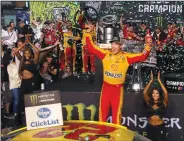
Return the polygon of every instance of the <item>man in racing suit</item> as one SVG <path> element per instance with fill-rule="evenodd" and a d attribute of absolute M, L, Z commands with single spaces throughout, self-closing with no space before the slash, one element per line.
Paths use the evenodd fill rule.
<path fill-rule="evenodd" d="M 116 36 L 111 42 L 112 47 L 111 51 L 105 51 L 100 49 L 93 43 L 92 39 L 91 34 L 86 34 L 85 41 L 86 39 L 86 45 L 88 49 L 91 53 L 96 55 L 98 58 L 102 60 L 103 66 L 103 84 L 100 98 L 99 113 L 99 121 L 106 122 L 106 121 L 108 117 L 110 105 L 112 109 L 112 122 L 116 124 L 121 124 L 120 121 L 122 117 L 121 112 L 122 107 L 123 103 L 124 92 L 123 83 L 124 85 L 127 70 L 130 64 L 146 60 L 146 59 L 149 55 L 151 48 L 152 40 L 151 36 L 147 36 L 145 40 L 146 42 L 145 47 L 142 53 L 133 54 L 131 53 L 122 52 L 120 48 L 121 44 Z"/>
<path fill-rule="evenodd" d="M 75 70 L 76 56 L 76 41 L 80 40 L 81 39 L 79 33 L 74 32 L 72 29 L 72 25 L 71 21 L 68 21 L 68 31 L 66 32 L 64 32 L 63 37 L 63 45 L 64 49 L 65 61 L 65 68 L 66 70 L 67 66 L 72 66 L 73 70 L 73 72 L 77 71 Z"/>
<path fill-rule="evenodd" d="M 96 37 L 97 39 L 96 32 L 96 25 L 95 27 L 96 23 L 91 19 L 87 19 L 89 20 L 85 22 L 83 20 L 83 14 L 85 13 L 81 13 L 81 15 L 79 17 L 78 22 L 80 26 L 81 24 L 82 32 L 82 58 L 83 66 L 82 70 L 83 74 L 87 74 L 89 71 L 88 63 L 88 59 L 90 59 L 90 67 L 91 65 L 90 72 L 93 74 L 95 74 L 95 59 L 94 55 L 89 52 L 87 46 L 86 48 L 86 43 L 85 38 L 86 34 L 91 34 L 93 41 L 93 42 L 97 42 Z"/>

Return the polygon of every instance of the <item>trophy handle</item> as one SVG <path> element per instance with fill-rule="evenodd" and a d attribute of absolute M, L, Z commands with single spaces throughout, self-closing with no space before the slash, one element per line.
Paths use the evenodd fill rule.
<path fill-rule="evenodd" d="M 107 16 L 103 16 L 101 19 L 103 23 L 103 24 L 108 25 L 112 25 L 116 23 L 117 21 L 117 16 L 115 15 L 105 15 Z"/>

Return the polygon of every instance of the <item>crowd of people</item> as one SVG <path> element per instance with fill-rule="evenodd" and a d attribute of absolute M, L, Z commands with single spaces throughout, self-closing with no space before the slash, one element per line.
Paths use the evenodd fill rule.
<path fill-rule="evenodd" d="M 89 33 L 93 44 L 97 44 L 98 40 L 103 40 L 103 36 L 98 36 L 96 33 L 103 32 L 92 19 L 84 20 L 83 15 L 85 13 L 81 13 L 78 20 L 78 28 L 74 28 L 71 21 L 67 20 L 67 17 L 58 18 L 56 21 L 48 21 L 42 22 L 40 18 L 32 21 L 30 25 L 25 24 L 22 20 L 18 21 L 18 27 L 15 27 L 15 23 L 11 22 L 4 28 L 2 28 L 1 47 L 1 89 L 4 94 L 3 101 L 5 108 L 5 112 L 4 117 L 11 119 L 18 118 L 19 113 L 24 114 L 24 95 L 32 92 L 35 90 L 40 88 L 41 83 L 47 84 L 56 82 L 60 79 L 63 79 L 72 75 L 76 76 L 80 75 L 76 68 L 76 56 L 80 55 L 82 59 L 82 75 L 95 75 L 95 62 L 94 53 L 102 60 L 105 56 L 106 52 L 101 53 L 99 48 L 90 51 L 91 44 L 87 43 L 86 37 Z M 152 34 L 153 43 L 157 46 L 157 51 L 161 53 L 168 44 L 174 44 L 178 46 L 184 46 L 184 31 L 181 27 L 177 27 L 175 22 L 169 23 L 166 30 L 162 30 L 161 27 L 156 27 Z M 132 24 L 125 23 L 122 16 L 120 19 L 120 32 L 121 30 L 120 39 L 127 40 L 145 42 L 146 36 L 148 32 L 149 26 L 142 22 L 139 27 L 135 29 Z M 128 64 L 143 60 L 139 55 L 139 58 L 129 56 Z M 120 109 L 115 108 L 116 110 L 114 116 L 115 116 L 114 123 L 119 123 L 117 112 Z M 107 117 L 102 114 L 100 118 L 104 122 Z M 109 84 L 104 83 L 104 87 L 108 87 L 105 91 L 109 91 Z M 81 49 L 81 54 L 77 54 L 78 45 Z M 146 103 L 154 105 L 153 103 L 149 103 L 145 91 Z M 121 86 L 115 89 L 119 93 L 123 93 L 120 90 Z M 13 105 L 13 110 L 11 114 L 10 107 L 11 102 Z M 108 76 L 112 76 L 112 74 L 107 74 Z M 122 76 L 113 76 L 117 78 Z M 148 52 L 148 48 L 144 55 Z M 102 106 L 102 110 L 104 110 L 103 105 Z M 135 61 L 131 58 L 135 58 Z M 103 100 L 101 104 L 104 104 Z M 109 96 L 110 100 L 111 96 Z"/>

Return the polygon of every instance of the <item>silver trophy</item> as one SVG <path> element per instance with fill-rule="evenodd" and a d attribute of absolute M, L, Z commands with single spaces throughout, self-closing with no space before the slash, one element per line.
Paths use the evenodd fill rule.
<path fill-rule="evenodd" d="M 130 81 L 128 85 L 128 88 L 126 89 L 133 91 L 138 92 L 143 90 L 144 89 L 143 84 L 141 70 L 141 63 L 135 63 L 131 66 L 133 66 L 133 70 L 131 75 L 130 77 Z M 125 40 L 124 38 L 124 44 L 126 44 L 126 48 L 128 48 L 124 50 L 127 50 L 128 52 L 137 53 L 141 53 L 144 46 L 145 45 L 141 42 L 130 40 Z"/>
<path fill-rule="evenodd" d="M 107 15 L 103 17 L 101 18 L 103 19 L 101 19 L 103 23 L 103 32 L 104 30 L 103 37 L 103 43 L 108 44 L 109 42 L 109 40 L 110 42 L 115 35 L 116 33 L 116 28 L 114 26 L 117 22 L 117 16 L 113 15 Z"/>

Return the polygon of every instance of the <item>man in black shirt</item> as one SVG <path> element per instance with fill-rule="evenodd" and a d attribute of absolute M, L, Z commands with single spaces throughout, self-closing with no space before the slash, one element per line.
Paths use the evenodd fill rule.
<path fill-rule="evenodd" d="M 147 33 L 147 29 L 148 29 L 146 24 L 145 23 L 141 23 L 139 28 L 137 32 L 137 33 L 139 37 L 145 38 L 145 37 Z"/>
<path fill-rule="evenodd" d="M 34 32 L 31 26 L 29 25 L 27 25 L 23 22 L 25 21 L 20 20 L 22 21 L 19 21 L 18 37 L 19 38 L 24 38 L 25 40 L 25 35 L 27 35 L 28 33 L 28 35 L 31 39 L 32 40 L 34 36 Z"/>
<path fill-rule="evenodd" d="M 59 67 L 55 61 L 54 62 L 52 54 L 48 54 L 46 58 L 46 62 L 47 61 L 49 65 L 49 69 L 48 70 L 50 75 L 51 75 L 53 82 L 56 82 L 57 80 L 57 68 Z"/>
<path fill-rule="evenodd" d="M 167 37 L 167 35 L 162 31 L 161 27 L 157 27 L 156 26 L 155 31 L 153 34 L 153 41 L 159 42 L 163 43 L 161 42 L 165 42 L 164 41 Z"/>

